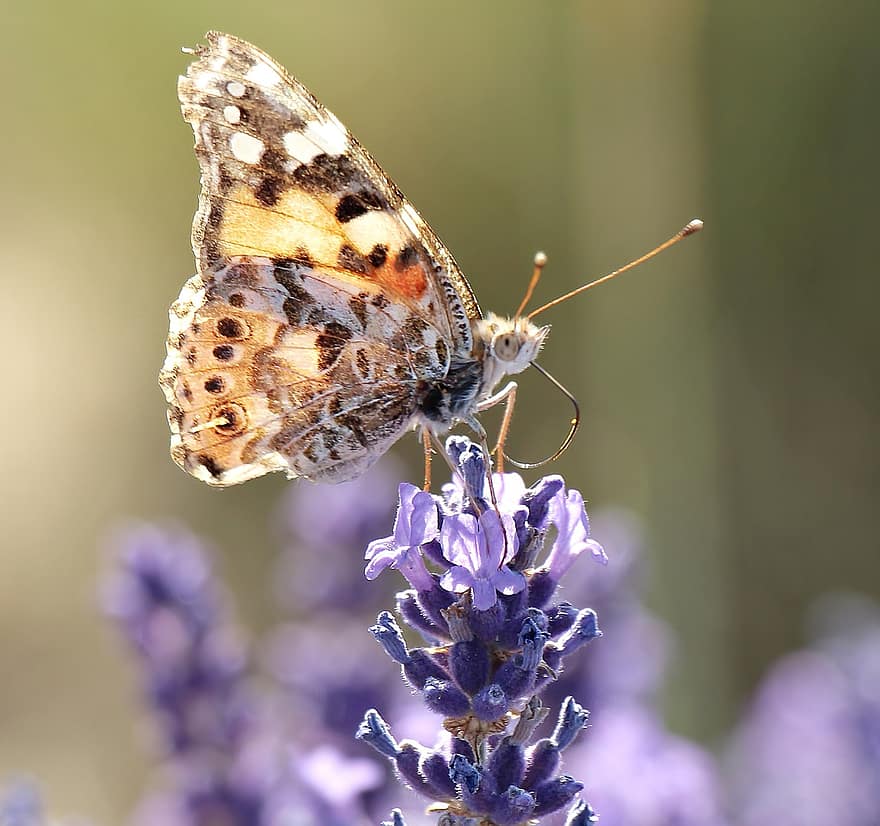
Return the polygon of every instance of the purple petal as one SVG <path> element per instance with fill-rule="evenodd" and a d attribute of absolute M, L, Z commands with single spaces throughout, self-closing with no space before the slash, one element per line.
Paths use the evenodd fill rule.
<path fill-rule="evenodd" d="M 479 518 L 480 534 L 480 542 L 478 566 L 475 572 L 488 574 L 500 567 L 505 556 L 505 532 L 497 513 L 491 509 L 484 512 Z"/>
<path fill-rule="evenodd" d="M 585 551 L 589 551 L 593 559 L 603 564 L 607 563 L 607 558 L 600 544 L 589 538 L 589 523 L 581 494 L 575 490 L 569 490 L 565 495 L 562 490 L 550 501 L 549 510 L 551 520 L 557 527 L 558 535 L 545 564 L 555 580 L 560 579 L 577 558 Z"/>
<path fill-rule="evenodd" d="M 440 538 L 446 559 L 454 565 L 460 565 L 473 572 L 477 570 L 474 563 L 478 561 L 477 542 L 477 519 L 469 514 L 453 514 L 445 517 L 441 531 Z"/>
<path fill-rule="evenodd" d="M 505 595 L 509 595 L 520 592 L 525 588 L 526 584 L 525 578 L 521 572 L 511 570 L 505 566 L 495 571 L 491 579 L 493 586 L 497 591 Z"/>
<path fill-rule="evenodd" d="M 374 580 L 386 568 L 393 565 L 396 561 L 401 551 L 391 536 L 372 541 L 368 546 L 365 555 L 368 563 L 365 569 L 365 575 L 368 580 Z"/>
<path fill-rule="evenodd" d="M 437 537 L 439 533 L 437 507 L 432 495 L 425 491 L 419 491 L 412 499 L 412 509 L 410 523 L 409 544 L 413 546 L 424 544 L 431 541 Z"/>
<path fill-rule="evenodd" d="M 411 547 L 398 560 L 397 567 L 413 588 L 421 592 L 431 590 L 434 586 L 434 581 L 426 567 L 418 547 Z"/>
<path fill-rule="evenodd" d="M 495 488 L 499 509 L 503 513 L 511 513 L 521 502 L 522 497 L 526 489 L 525 483 L 519 473 L 494 473 L 493 482 Z M 485 494 L 488 498 L 488 484 Z"/>
<path fill-rule="evenodd" d="M 495 586 L 489 581 L 485 579 L 479 579 L 474 581 L 472 587 L 474 608 L 482 611 L 487 610 L 496 604 L 497 600 L 497 594 Z"/>
<path fill-rule="evenodd" d="M 407 546 L 418 543 L 410 542 L 413 501 L 418 494 L 422 492 L 417 486 L 404 482 L 399 484 L 399 505 L 394 526 L 394 537 L 398 545 Z"/>
<path fill-rule="evenodd" d="M 440 581 L 440 585 L 444 590 L 455 593 L 459 593 L 471 588 L 474 582 L 474 578 L 471 572 L 466 568 L 462 566 L 453 566 L 443 574 Z"/>

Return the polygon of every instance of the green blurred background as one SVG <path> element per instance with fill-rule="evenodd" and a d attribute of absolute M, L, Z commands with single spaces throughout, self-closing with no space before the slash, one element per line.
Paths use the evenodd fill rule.
<path fill-rule="evenodd" d="M 133 673 L 96 607 L 97 579 L 109 560 L 107 536 L 128 517 L 182 520 L 216 542 L 243 619 L 257 630 L 270 619 L 264 594 L 274 552 L 270 526 L 285 480 L 273 477 L 220 493 L 189 479 L 171 463 L 157 372 L 163 357 L 168 305 L 194 269 L 188 234 L 199 186 L 190 130 L 179 117 L 174 82 L 187 63 L 178 50 L 214 27 L 251 39 L 299 76 L 364 142 L 455 253 L 486 309 L 512 312 L 526 283 L 533 251 L 544 248 L 550 259 L 538 300 L 545 300 L 629 260 L 699 215 L 707 230 L 640 270 L 547 314 L 555 327 L 541 362 L 580 398 L 585 424 L 576 445 L 555 467 L 593 503 L 629 507 L 643 518 L 653 566 L 651 605 L 672 624 L 681 641 L 667 700 L 671 727 L 717 744 L 768 662 L 801 642 L 804 612 L 816 595 L 845 588 L 880 597 L 877 514 L 878 465 L 877 274 L 880 4 L 859 0 L 837 5 L 812 0 L 624 0 L 620 2 L 297 2 L 13 3 L 3 0 L 0 30 L 3 99 L 0 120 L 2 327 L 10 352 L 5 362 L 0 590 L 0 777 L 25 770 L 41 778 L 52 809 L 117 824 L 136 798 L 149 762 Z M 548 454 L 562 435 L 570 411 L 536 376 L 525 374 L 510 451 L 526 459 Z M 398 449 L 419 477 L 417 445 L 411 438 Z"/>

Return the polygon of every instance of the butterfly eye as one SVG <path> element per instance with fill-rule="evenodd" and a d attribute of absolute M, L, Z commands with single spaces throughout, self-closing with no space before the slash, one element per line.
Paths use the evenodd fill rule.
<path fill-rule="evenodd" d="M 502 333 L 496 337 L 493 343 L 493 350 L 495 355 L 502 360 L 507 361 L 513 361 L 517 356 L 520 349 L 521 343 L 518 337 L 510 333 Z"/>

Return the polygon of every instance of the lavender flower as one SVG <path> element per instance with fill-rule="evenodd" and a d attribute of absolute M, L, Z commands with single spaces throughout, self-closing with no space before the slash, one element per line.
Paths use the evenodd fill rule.
<path fill-rule="evenodd" d="M 0 791 L 0 826 L 43 826 L 45 820 L 42 803 L 37 787 L 33 782 L 26 780 L 16 780 Z"/>
<path fill-rule="evenodd" d="M 353 754 L 351 730 L 368 702 L 387 702 L 393 695 L 370 674 L 347 637 L 366 636 L 361 624 L 341 634 L 338 613 L 322 636 L 319 622 L 308 632 L 283 624 L 270 635 L 266 649 L 272 671 L 287 691 L 264 681 L 258 689 L 251 682 L 251 659 L 231 620 L 227 599 L 216 583 L 205 550 L 193 536 L 141 526 L 122 539 L 120 568 L 105 588 L 105 605 L 139 658 L 146 695 L 162 735 L 165 781 L 142 801 L 131 821 L 138 826 L 337 826 L 370 826 L 379 820 L 369 810 L 388 811 L 388 804 L 382 797 L 386 779 L 380 767 L 360 754 Z M 341 645 L 337 652 L 331 651 L 330 641 Z"/>
<path fill-rule="evenodd" d="M 730 749 L 731 795 L 737 802 L 732 821 L 739 826 L 764 826 L 783 822 L 792 826 L 872 826 L 880 822 L 880 608 L 864 600 L 838 598 L 822 602 L 816 613 L 821 636 L 810 649 L 790 654 L 774 666 L 759 689 Z"/>
<path fill-rule="evenodd" d="M 422 584 L 427 584 L 427 574 L 419 553 L 420 546 L 434 540 L 439 534 L 437 509 L 431 495 L 405 482 L 399 486 L 399 506 L 392 535 L 372 542 L 368 545 L 365 558 L 369 561 L 365 572 L 368 579 L 375 579 L 381 571 L 390 566 L 401 569 Z"/>
<path fill-rule="evenodd" d="M 714 760 L 704 749 L 667 731 L 656 713 L 646 706 L 632 702 L 620 702 L 604 708 L 595 714 L 589 738 L 583 738 L 567 755 L 567 764 L 588 779 L 587 789 L 604 826 L 725 826 L 722 792 Z M 562 819 L 550 819 L 546 826 L 562 826 Z"/>
<path fill-rule="evenodd" d="M 450 566 L 439 582 L 441 587 L 456 594 L 471 590 L 474 610 L 485 611 L 497 604 L 497 594 L 510 595 L 521 592 L 527 585 L 523 573 L 509 569 L 508 564 L 516 554 L 517 546 L 513 518 L 507 514 L 500 516 L 493 510 L 485 510 L 478 518 L 466 513 L 446 515 L 440 542 Z"/>
<path fill-rule="evenodd" d="M 670 633 L 641 603 L 638 584 L 644 567 L 642 541 L 636 520 L 623 511 L 598 513 L 592 523 L 600 531 L 611 558 L 599 577 L 588 577 L 589 568 L 574 566 L 565 577 L 567 591 L 585 594 L 600 614 L 605 635 L 601 645 L 588 647 L 544 692 L 549 702 L 573 693 L 587 701 L 592 711 L 590 737 L 581 739 L 565 756 L 568 769 L 587 779 L 586 793 L 601 815 L 602 826 L 720 826 L 725 823 L 719 772 L 714 759 L 705 749 L 667 731 L 657 710 L 656 698 L 667 662 Z M 562 826 L 564 820 L 557 815 L 548 819 L 547 826 Z"/>
<path fill-rule="evenodd" d="M 152 811 L 164 813 L 155 821 L 170 824 L 259 824 L 268 782 L 274 775 L 259 742 L 256 726 L 257 709 L 247 687 L 247 654 L 227 617 L 225 602 L 213 581 L 204 552 L 191 536 L 181 533 L 166 533 L 146 526 L 129 534 L 122 550 L 122 568 L 107 584 L 105 602 L 108 613 L 114 618 L 141 659 L 146 692 L 157 718 L 164 738 L 166 754 L 178 780 L 175 796 L 152 802 Z"/>
<path fill-rule="evenodd" d="M 367 550 L 369 577 L 388 567 L 399 567 L 413 587 L 398 594 L 398 613 L 427 642 L 426 647 L 409 647 L 392 614 L 382 611 L 371 633 L 388 655 L 400 665 L 404 678 L 430 710 L 443 716 L 443 728 L 451 737 L 445 747 L 428 747 L 412 740 L 397 741 L 378 710 L 368 711 L 356 735 L 390 760 L 402 781 L 433 803 L 443 826 L 518 826 L 568 807 L 571 826 L 593 822 L 595 812 L 575 799 L 584 785 L 559 771 L 561 753 L 573 744 L 588 715 L 571 697 L 565 699 L 553 736 L 534 741 L 535 731 L 548 713 L 537 696 L 545 685 L 564 669 L 567 658 L 585 643 L 601 635 L 594 612 L 554 600 L 559 579 L 585 550 L 602 563 L 605 553 L 591 537 L 580 493 L 565 490 L 560 477 L 547 477 L 528 490 L 516 473 L 492 477 L 497 507 L 492 506 L 482 451 L 466 439 L 451 437 L 446 448 L 461 474 L 438 499 L 402 484 L 394 536 L 372 543 Z M 548 557 L 539 565 L 546 535 L 552 525 L 558 534 Z"/>
<path fill-rule="evenodd" d="M 387 457 L 365 475 L 349 482 L 334 485 L 318 484 L 300 480 L 286 489 L 278 515 L 283 551 L 278 561 L 271 585 L 280 606 L 294 616 L 343 609 L 348 613 L 369 614 L 382 604 L 387 595 L 377 588 L 365 588 L 361 569 L 352 561 L 359 559 L 365 545 L 386 529 L 394 513 L 392 497 L 397 488 L 394 461 Z"/>

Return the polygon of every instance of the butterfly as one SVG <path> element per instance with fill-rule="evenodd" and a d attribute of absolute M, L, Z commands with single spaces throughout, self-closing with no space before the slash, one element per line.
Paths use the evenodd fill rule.
<path fill-rule="evenodd" d="M 273 471 L 323 482 L 341 482 L 361 475 L 405 433 L 418 428 L 434 439 L 461 421 L 482 434 L 478 412 L 515 396 L 515 382 L 495 392 L 502 380 L 533 365 L 550 331 L 518 313 L 509 318 L 483 313 L 467 280 L 444 245 L 359 142 L 311 93 L 262 50 L 232 35 L 208 31 L 206 44 L 189 51 L 195 58 L 179 81 L 178 94 L 184 119 L 192 126 L 201 174 L 201 193 L 191 235 L 198 270 L 171 306 L 167 354 L 159 379 L 168 403 L 172 458 L 181 468 L 210 485 L 227 487 Z"/>

